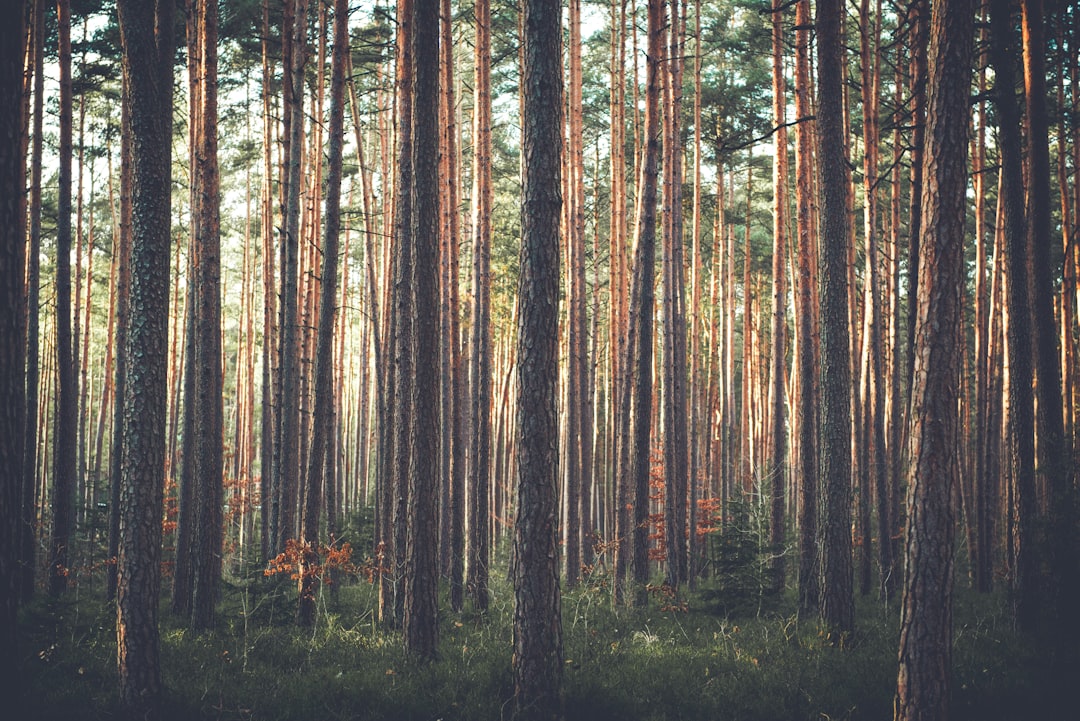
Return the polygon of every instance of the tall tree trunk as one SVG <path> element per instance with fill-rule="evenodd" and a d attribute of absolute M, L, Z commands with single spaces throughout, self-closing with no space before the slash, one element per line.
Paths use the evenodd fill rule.
<path fill-rule="evenodd" d="M 633 273 L 629 306 L 628 335 L 622 366 L 625 370 L 623 387 L 619 395 L 620 407 L 616 418 L 621 427 L 616 436 L 621 439 L 616 462 L 616 478 L 620 486 L 617 504 L 616 538 L 617 570 L 631 565 L 634 584 L 632 599 L 635 605 L 644 605 L 649 566 L 647 542 L 648 486 L 650 471 L 650 431 L 652 416 L 652 370 L 657 181 L 661 138 L 660 117 L 661 61 L 663 30 L 663 0 L 649 0 L 645 137 L 647 142 L 638 185 Z M 625 592 L 617 574 L 615 600 L 621 602 Z"/>
<path fill-rule="evenodd" d="M 490 42 L 491 18 L 489 0 L 476 0 L 476 30 L 473 139 L 475 151 L 473 163 L 473 266 L 472 281 L 473 295 L 469 363 L 469 388 L 472 395 L 471 421 L 472 427 L 468 512 L 469 544 L 467 585 L 478 609 L 485 610 L 488 606 L 488 580 L 490 524 L 489 499 L 491 482 L 492 384 L 492 351 L 490 319 L 491 205 L 492 199 Z"/>
<path fill-rule="evenodd" d="M 664 141 L 664 223 L 663 227 L 664 323 L 664 381 L 661 388 L 664 407 L 665 537 L 667 583 L 674 588 L 687 578 L 688 572 L 686 507 L 688 482 L 687 366 L 684 288 L 682 187 L 683 183 L 681 125 L 683 62 L 682 58 L 683 36 L 678 0 L 671 0 L 665 83 Z"/>
<path fill-rule="evenodd" d="M 582 450 L 584 431 L 584 399 L 588 345 L 585 311 L 585 262 L 584 169 L 582 99 L 581 0 L 570 0 L 568 10 L 569 37 L 567 135 L 564 184 L 566 189 L 564 206 L 567 223 L 567 304 L 568 310 L 566 402 L 566 443 L 563 450 L 565 485 L 565 523 L 563 529 L 565 544 L 566 586 L 571 589 L 577 585 L 581 565 L 580 504 L 586 469 L 583 463 Z"/>
<path fill-rule="evenodd" d="M 118 11 L 131 122 L 132 164 L 132 278 L 127 356 L 141 371 L 128 377 L 124 401 L 117 600 L 117 641 L 121 707 L 132 718 L 157 718 L 162 696 L 157 618 L 160 587 L 161 525 L 166 418 L 168 302 L 170 225 L 173 64 L 172 2 L 118 1 Z"/>
<path fill-rule="evenodd" d="M 413 271 L 415 238 L 411 235 L 413 156 L 413 89 L 412 34 L 415 30 L 413 23 L 412 0 L 403 0 L 398 6 L 397 75 L 397 161 L 395 191 L 393 267 L 391 330 L 391 345 L 393 356 L 393 398 L 391 495 L 392 501 L 391 579 L 393 595 L 392 625 L 399 626 L 403 622 L 404 604 L 403 574 L 405 562 L 411 425 L 414 415 L 412 409 L 412 385 L 414 381 L 413 310 Z"/>
<path fill-rule="evenodd" d="M 777 590 L 784 588 L 786 575 L 784 545 L 785 539 L 787 464 L 786 372 L 787 332 L 786 310 L 787 294 L 785 275 L 788 217 L 787 179 L 788 175 L 788 149 L 786 123 L 787 90 L 784 72 L 784 27 L 782 10 L 777 2 L 772 9 L 773 123 L 778 129 L 774 136 L 773 187 L 772 333 L 770 375 L 770 452 L 769 473 L 771 489 L 770 540 L 773 555 L 772 569 Z"/>
<path fill-rule="evenodd" d="M 459 255 L 460 238 L 458 133 L 453 54 L 452 8 L 449 0 L 442 0 L 440 16 L 442 41 L 440 45 L 443 71 L 442 106 L 444 122 L 443 142 L 445 170 L 445 193 L 442 204 L 445 209 L 443 229 L 446 235 L 447 271 L 445 292 L 448 300 L 448 336 L 445 341 L 450 356 L 443 361 L 449 366 L 448 400 L 451 407 L 447 435 L 451 447 L 449 457 L 449 507 L 443 509 L 449 526 L 447 535 L 449 562 L 446 568 L 450 575 L 452 608 L 461 610 L 464 600 L 464 556 L 465 542 L 467 431 L 466 383 L 467 375 L 460 330 Z"/>
<path fill-rule="evenodd" d="M 36 542 L 34 491 L 37 481 L 37 436 L 40 375 L 40 273 L 42 193 L 43 117 L 45 16 L 47 4 L 44 0 L 37 0 L 33 5 L 34 30 L 33 35 L 33 106 L 31 159 L 29 244 L 27 249 L 26 296 L 26 356 L 25 417 L 22 468 L 21 503 L 18 540 L 20 569 L 19 594 L 22 599 L 27 599 L 33 594 L 36 574 Z"/>
<path fill-rule="evenodd" d="M 515 594 L 513 656 L 514 701 L 518 719 L 546 719 L 561 716 L 562 644 L 557 531 L 558 507 L 558 416 L 557 412 L 559 253 L 560 242 L 563 84 L 562 79 L 561 0 L 527 0 L 524 4 L 523 140 L 524 176 L 521 217 L 523 235 L 520 256 L 516 432 L 517 436 L 517 510 L 515 522 L 513 582 Z"/>
<path fill-rule="evenodd" d="M 438 575 L 437 556 L 437 510 L 435 501 L 438 485 L 438 465 L 431 462 L 438 454 L 438 307 L 439 303 L 438 258 L 438 163 L 439 47 L 438 0 L 413 0 L 412 71 L 414 87 L 412 164 L 413 180 L 410 191 L 412 195 L 411 232 L 414 247 L 413 282 L 413 340 L 415 372 L 412 390 L 413 419 L 408 484 L 404 622 L 405 649 L 409 655 L 421 661 L 435 658 L 438 643 L 437 606 Z"/>
<path fill-rule="evenodd" d="M 23 84 L 23 66 L 26 41 L 26 2 L 21 0 L 9 6 L 9 18 L 0 30 L 0 360 L 5 370 L 0 376 L 0 549 L 0 690 L 12 703 L 14 713 L 21 711 L 23 694 L 20 684 L 20 656 L 17 640 L 21 577 L 19 571 L 22 505 L 21 495 L 24 484 L 24 424 L 27 418 L 25 377 L 26 337 L 24 282 L 24 255 L 26 247 L 24 194 L 25 188 L 25 160 L 21 138 L 24 123 Z M 37 13 L 42 13 L 44 3 L 37 3 Z"/>
<path fill-rule="evenodd" d="M 924 224 L 921 233 L 916 329 L 914 386 L 912 390 L 905 559 L 898 680 L 893 717 L 898 720 L 948 719 L 950 696 L 954 517 L 952 491 L 959 474 L 959 386 L 962 310 L 966 271 L 964 260 L 968 137 L 975 7 L 973 0 L 947 0 L 934 5 L 931 27 L 927 124 L 922 205 Z"/>
<path fill-rule="evenodd" d="M 303 626 L 313 625 L 315 616 L 315 595 L 318 589 L 314 566 L 319 565 L 319 518 L 322 510 L 325 482 L 335 461 L 332 451 L 331 435 L 335 433 L 333 421 L 335 400 L 333 396 L 334 374 L 333 349 L 337 298 L 341 187 L 343 158 L 344 94 L 346 55 L 348 48 L 348 0 L 334 0 L 334 41 L 331 74 L 328 162 L 325 193 L 325 214 L 315 371 L 314 419 L 306 480 L 307 486 L 303 519 L 303 545 L 301 558 L 298 621 Z"/>
<path fill-rule="evenodd" d="M 303 106 L 304 69 L 306 58 L 306 32 L 307 0 L 295 0 L 292 26 L 286 25 L 282 30 L 291 35 L 289 64 L 285 70 L 286 84 L 290 88 L 285 106 L 288 135 L 286 198 L 281 242 L 283 250 L 279 363 L 281 376 L 279 413 L 280 449 L 275 494 L 277 524 L 276 551 L 284 551 L 287 541 L 297 536 L 296 524 L 298 499 L 300 436 L 300 334 L 298 277 L 299 273 L 302 145 L 304 123 Z"/>
<path fill-rule="evenodd" d="M 847 266 L 850 227 L 847 218 L 847 196 L 850 186 L 845 143 L 843 100 L 844 47 L 841 40 L 843 5 L 835 0 L 821 0 L 817 7 L 818 67 L 818 159 L 821 206 L 822 247 L 819 267 L 822 358 L 820 436 L 820 468 L 822 485 L 820 542 L 822 579 L 820 605 L 822 619 L 830 634 L 842 636 L 853 632 L 854 620 L 851 520 L 850 414 L 850 360 L 849 356 Z"/>
<path fill-rule="evenodd" d="M 1023 0 L 1022 6 L 1023 59 L 1027 117 L 1027 243 L 1033 270 L 1031 281 L 1035 344 L 1037 465 L 1042 490 L 1048 506 L 1048 525 L 1045 547 L 1050 573 L 1053 606 L 1049 613 L 1054 622 L 1057 647 L 1076 660 L 1080 638 L 1080 622 L 1075 617 L 1075 607 L 1080 598 L 1080 572 L 1076 528 L 1078 508 L 1070 439 L 1066 437 L 1054 294 L 1056 270 L 1052 255 L 1051 180 L 1046 77 L 1046 47 L 1043 0 Z"/>
<path fill-rule="evenodd" d="M 52 530 L 50 542 L 50 594 L 57 597 L 67 588 L 70 557 L 70 546 L 74 523 L 74 506 L 76 489 L 77 415 L 77 394 L 73 355 L 71 283 L 72 211 L 72 105 L 70 0 L 61 0 L 57 5 L 59 30 L 60 106 L 59 129 L 59 195 L 57 214 L 55 301 L 57 388 L 53 441 L 53 467 Z"/>
<path fill-rule="evenodd" d="M 798 508 L 799 544 L 799 610 L 809 612 L 817 609 L 819 600 L 819 571 L 817 545 L 817 516 L 819 485 L 817 446 L 818 337 L 814 332 L 814 319 L 818 313 L 813 289 L 816 281 L 816 248 L 813 235 L 814 218 L 813 183 L 814 168 L 812 127 L 807 120 L 812 113 L 810 67 L 810 0 L 800 0 L 796 5 L 796 21 L 795 110 L 798 123 L 795 128 L 795 151 L 798 277 L 796 282 L 798 303 L 798 361 L 799 387 L 797 419 L 799 432 L 797 461 L 799 490 Z"/>
<path fill-rule="evenodd" d="M 190 424 L 195 434 L 193 472 L 193 526 L 191 609 L 191 625 L 195 630 L 212 627 L 220 580 L 223 539 L 223 397 L 221 357 L 221 254 L 218 165 L 217 159 L 217 4 L 212 0 L 199 0 L 196 8 L 199 51 L 200 94 L 195 157 L 195 193 L 199 196 L 195 219 L 193 256 L 197 259 L 194 279 L 196 336 L 193 351 L 195 359 L 195 396 L 187 399 L 185 411 L 194 414 L 196 421 Z"/>
<path fill-rule="evenodd" d="M 276 545 L 276 535 L 272 532 L 271 512 L 275 495 L 273 483 L 275 476 L 274 464 L 275 454 L 274 431 L 275 427 L 274 384 L 272 380 L 272 368 L 275 364 L 276 330 L 276 294 L 274 290 L 275 266 L 274 262 L 273 161 L 272 156 L 274 120 L 272 114 L 271 92 L 272 76 L 269 48 L 269 0 L 263 0 L 261 52 L 262 64 L 263 157 L 262 256 L 263 321 L 260 426 L 260 485 L 261 525 L 260 529 L 261 559 L 269 560 Z"/>
<path fill-rule="evenodd" d="M 1031 330 L 1034 324 L 1031 307 L 1031 271 L 1025 240 L 1024 178 L 1021 155 L 1020 111 L 1015 96 L 1015 40 L 1013 36 L 1010 4 L 1004 0 L 996 0 L 991 6 L 991 60 L 994 66 L 1001 156 L 1003 218 L 1002 249 L 1007 266 L 1006 303 L 1008 310 L 1008 437 L 1014 516 L 1011 535 L 1013 600 L 1015 621 L 1022 630 L 1034 631 L 1038 618 L 1038 585 L 1035 542 L 1035 524 L 1036 520 L 1033 374 L 1031 346 Z"/>

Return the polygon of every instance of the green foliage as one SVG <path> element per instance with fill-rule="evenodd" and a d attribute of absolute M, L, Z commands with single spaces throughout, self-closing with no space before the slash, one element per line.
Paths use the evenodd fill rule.
<path fill-rule="evenodd" d="M 754 501 L 736 500 L 729 505 L 730 516 L 719 530 L 707 536 L 710 572 L 716 580 L 702 594 L 707 607 L 722 615 L 733 616 L 755 615 L 767 608 L 774 608 L 781 599 L 776 589 L 775 574 L 770 562 L 772 550 L 769 545 L 767 509 L 761 504 Z"/>
<path fill-rule="evenodd" d="M 319 598 L 317 625 L 307 630 L 294 627 L 296 585 L 283 576 L 266 578 L 256 573 L 226 585 L 216 631 L 194 635 L 162 605 L 161 645 L 167 719 L 506 719 L 512 692 L 510 673 L 512 596 L 500 573 L 493 576 L 493 605 L 487 613 L 443 614 L 440 620 L 440 658 L 433 665 L 415 666 L 405 658 L 399 633 L 387 630 L 377 619 L 377 587 L 364 582 L 342 583 L 336 598 L 325 592 Z M 566 721 L 606 719 L 807 719 L 881 719 L 890 716 L 896 674 L 897 608 L 860 598 L 855 639 L 843 649 L 828 644 L 816 620 L 798 618 L 791 597 L 777 597 L 767 610 L 718 614 L 715 599 L 739 574 L 732 572 L 708 579 L 699 593 L 686 596 L 689 611 L 664 611 L 655 600 L 645 609 L 613 609 L 605 586 L 587 583 L 563 596 Z M 117 714 L 114 615 L 111 607 L 89 592 L 80 599 L 38 600 L 24 609 L 21 626 L 24 686 L 39 719 L 105 719 Z M 978 596 L 965 590 L 956 599 L 953 719 L 1051 718 L 1055 699 L 1048 661 L 1031 641 L 1011 631 L 1004 596 Z"/>

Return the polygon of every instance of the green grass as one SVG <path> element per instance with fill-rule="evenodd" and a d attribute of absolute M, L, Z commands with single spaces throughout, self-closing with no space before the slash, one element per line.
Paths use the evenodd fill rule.
<path fill-rule="evenodd" d="M 858 632 L 845 649 L 826 644 L 816 621 L 797 618 L 792 593 L 752 605 L 724 598 L 724 589 L 708 582 L 687 598 L 689 611 L 662 611 L 655 596 L 646 610 L 612 609 L 606 590 L 588 585 L 563 595 L 566 720 L 688 720 L 889 719 L 896 674 L 898 603 L 886 608 L 874 598 L 858 599 Z M 485 614 L 443 612 L 440 621 L 440 660 L 427 666 L 412 666 L 402 652 L 400 634 L 386 630 L 375 619 L 376 591 L 364 582 L 340 586 L 335 598 L 324 593 L 314 629 L 298 629 L 292 623 L 295 588 L 281 577 L 226 587 L 215 632 L 193 635 L 169 615 L 163 598 L 161 648 L 169 719 L 445 719 L 494 719 L 509 718 L 512 596 L 505 583 L 494 587 L 492 609 Z M 113 611 L 97 596 L 84 590 L 80 600 L 37 600 L 22 612 L 23 687 L 33 703 L 31 719 L 109 719 L 117 716 Z M 955 608 L 953 719 L 1057 719 L 1047 660 L 1032 643 L 1011 631 L 1004 599 L 958 590 Z M 763 608 L 752 613 L 724 615 L 719 608 Z"/>

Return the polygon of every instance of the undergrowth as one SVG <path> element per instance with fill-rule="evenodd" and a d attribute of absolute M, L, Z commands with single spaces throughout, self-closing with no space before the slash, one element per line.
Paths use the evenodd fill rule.
<path fill-rule="evenodd" d="M 616 719 L 849 720 L 890 718 L 896 674 L 898 603 L 884 604 L 874 598 L 858 598 L 857 634 L 841 649 L 827 643 L 816 620 L 798 617 L 791 591 L 750 602 L 736 597 L 754 586 L 734 584 L 727 590 L 716 577 L 674 603 L 657 591 L 645 609 L 612 608 L 604 576 L 593 576 L 563 596 L 566 721 Z M 387 629 L 376 617 L 377 587 L 358 579 L 320 594 L 318 619 L 313 629 L 294 626 L 295 585 L 283 578 L 254 577 L 226 584 L 215 632 L 194 635 L 169 614 L 165 596 L 161 607 L 161 653 L 168 719 L 399 719 L 434 720 L 510 718 L 512 593 L 504 581 L 495 580 L 490 610 L 450 613 L 447 598 L 441 604 L 439 661 L 425 666 L 412 665 L 403 654 L 400 633 Z M 24 686 L 35 719 L 105 719 L 117 717 L 114 613 L 99 595 L 83 591 L 80 601 L 37 599 L 24 610 L 21 624 Z M 1057 718 L 1045 660 L 1032 643 L 1011 631 L 1005 599 L 1000 595 L 985 597 L 959 588 L 955 608 L 953 719 Z"/>

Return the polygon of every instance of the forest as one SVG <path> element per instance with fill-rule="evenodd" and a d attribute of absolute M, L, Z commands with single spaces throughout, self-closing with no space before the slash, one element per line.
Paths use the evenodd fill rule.
<path fill-rule="evenodd" d="M 6 0 L 0 35 L 0 696 L 10 719 L 874 719 L 915 720 L 1070 718 L 1080 665 L 1080 5 L 1064 0 Z"/>

